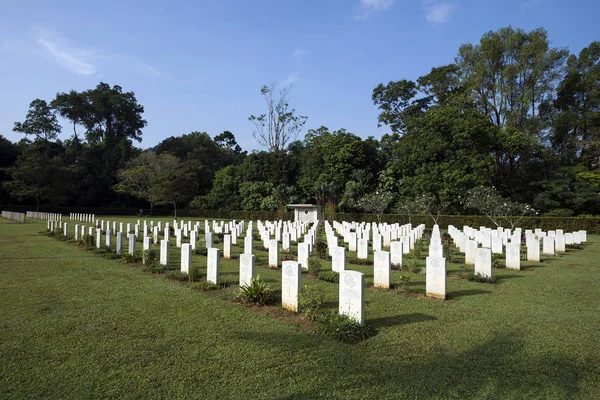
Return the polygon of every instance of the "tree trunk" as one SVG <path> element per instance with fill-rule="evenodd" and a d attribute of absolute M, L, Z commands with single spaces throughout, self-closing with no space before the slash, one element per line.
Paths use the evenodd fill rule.
<path fill-rule="evenodd" d="M 151 206 L 150 211 L 150 216 L 154 215 L 153 214 L 153 204 L 151 201 L 150 206 Z"/>
<path fill-rule="evenodd" d="M 174 204 L 174 217 L 176 221 L 177 219 L 177 211 L 176 202 L 172 203 Z"/>
<path fill-rule="evenodd" d="M 36 203 L 36 212 L 39 212 L 40 206 L 40 201 L 38 197 L 35 197 Z"/>

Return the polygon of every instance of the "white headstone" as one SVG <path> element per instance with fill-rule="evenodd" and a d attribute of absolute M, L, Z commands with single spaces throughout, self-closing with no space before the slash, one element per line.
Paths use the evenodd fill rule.
<path fill-rule="evenodd" d="M 364 323 L 364 275 L 360 272 L 349 270 L 340 272 L 339 295 L 339 313 L 347 316 L 353 319 L 361 325 Z"/>
<path fill-rule="evenodd" d="M 165 239 L 162 239 L 160 243 L 160 264 L 169 266 L 169 241 Z"/>
<path fill-rule="evenodd" d="M 467 240 L 466 247 L 465 260 L 465 264 L 470 265 L 474 265 L 475 263 L 475 259 L 477 247 L 477 242 L 473 240 Z"/>
<path fill-rule="evenodd" d="M 301 243 L 298 243 L 298 261 L 300 264 L 302 269 L 308 270 L 308 263 L 309 253 L 308 244 L 303 242 L 299 242 Z"/>
<path fill-rule="evenodd" d="M 391 282 L 391 272 L 390 257 L 390 253 L 386 251 L 379 251 L 374 253 L 374 286 L 377 287 L 389 289 Z"/>
<path fill-rule="evenodd" d="M 506 268 L 509 269 L 520 270 L 520 259 L 521 261 L 520 252 L 520 243 L 508 243 L 506 246 Z"/>
<path fill-rule="evenodd" d="M 336 247 L 334 250 L 332 258 L 332 270 L 339 273 L 340 272 L 345 270 L 346 258 L 346 248 L 344 247 Z"/>
<path fill-rule="evenodd" d="M 391 263 L 392 265 L 402 267 L 403 259 L 403 249 L 402 242 L 398 241 L 394 241 L 390 243 L 390 253 Z"/>
<path fill-rule="evenodd" d="M 190 269 L 192 265 L 192 249 L 190 244 L 186 243 L 184 243 L 181 247 L 181 272 L 188 273 L 189 273 Z"/>
<path fill-rule="evenodd" d="M 220 283 L 219 282 L 220 258 L 220 250 L 217 248 L 212 248 L 212 247 L 208 249 L 207 264 L 207 281 L 216 284 Z"/>
<path fill-rule="evenodd" d="M 223 246 L 224 258 L 226 259 L 230 259 L 231 257 L 231 235 L 229 234 L 225 234 L 223 238 Z"/>
<path fill-rule="evenodd" d="M 483 277 L 488 277 L 489 279 L 492 275 L 491 248 L 478 248 L 476 251 L 475 270 L 475 274 L 479 275 Z"/>
<path fill-rule="evenodd" d="M 205 237 L 206 248 L 209 249 L 213 247 L 213 240 L 212 233 L 210 232 L 206 232 Z"/>
<path fill-rule="evenodd" d="M 269 266 L 272 267 L 278 267 L 279 265 L 279 241 L 273 239 L 269 241 Z"/>
<path fill-rule="evenodd" d="M 299 263 L 295 261 L 291 261 L 283 261 L 282 266 L 282 304 L 283 308 L 294 312 L 298 312 L 298 302 L 299 292 L 301 285 L 301 268 Z"/>
<path fill-rule="evenodd" d="M 129 234 L 128 237 L 128 253 L 129 255 L 133 255 L 135 254 L 136 244 L 136 235 L 134 234 Z M 117 242 L 119 241 L 118 237 L 119 235 L 117 237 Z"/>
<path fill-rule="evenodd" d="M 446 262 L 445 258 L 439 257 L 426 257 L 426 295 L 432 297 L 445 299 L 446 295 Z"/>
<path fill-rule="evenodd" d="M 548 255 L 554 255 L 555 251 L 555 237 L 548 236 L 544 236 L 542 240 L 542 253 Z"/>
<path fill-rule="evenodd" d="M 563 234 L 556 234 L 554 238 L 555 240 L 555 251 L 558 252 L 566 252 L 565 237 Z"/>
<path fill-rule="evenodd" d="M 122 255 L 123 243 L 123 233 L 121 232 L 117 232 L 116 237 L 116 243 L 115 250 L 115 254 L 120 255 Z"/>
<path fill-rule="evenodd" d="M 502 254 L 503 252 L 503 241 L 502 237 L 492 237 L 491 240 L 491 249 L 492 253 L 497 254 Z"/>
<path fill-rule="evenodd" d="M 251 254 L 240 254 L 240 262 L 239 285 L 242 286 L 247 286 L 251 284 L 251 279 L 254 278 L 255 270 L 255 256 Z"/>
<path fill-rule="evenodd" d="M 533 237 L 527 245 L 527 260 L 531 262 L 540 262 L 540 249 L 539 240 Z"/>
<path fill-rule="evenodd" d="M 360 259 L 368 259 L 368 240 L 366 239 L 360 239 L 358 240 L 357 249 L 357 257 Z"/>

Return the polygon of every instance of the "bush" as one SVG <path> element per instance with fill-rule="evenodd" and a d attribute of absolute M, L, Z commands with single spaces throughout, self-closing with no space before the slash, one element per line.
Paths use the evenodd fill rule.
<path fill-rule="evenodd" d="M 189 282 L 197 282 L 200 280 L 201 276 L 200 272 L 200 268 L 198 265 L 194 265 L 190 267 L 188 274 L 188 278 Z"/>
<path fill-rule="evenodd" d="M 410 278 L 410 277 L 405 275 L 401 275 L 398 277 L 398 281 L 400 285 L 400 289 L 404 290 L 406 284 L 409 282 Z"/>
<path fill-rule="evenodd" d="M 366 259 L 350 258 L 352 259 L 347 259 L 347 262 L 350 264 L 358 265 L 363 266 L 371 266 L 373 265 L 373 261 L 368 260 L 370 259 Z"/>
<path fill-rule="evenodd" d="M 492 268 L 505 268 L 505 263 L 502 262 L 502 254 L 494 253 L 493 252 L 491 259 L 491 264 Z"/>
<path fill-rule="evenodd" d="M 248 303 L 254 303 L 260 306 L 264 305 L 272 299 L 272 294 L 271 290 L 265 282 L 261 280 L 258 274 L 257 277 L 251 279 L 250 284 L 241 286 L 240 289 L 240 294 L 244 301 Z"/>
<path fill-rule="evenodd" d="M 206 291 L 219 290 L 220 286 L 211 282 L 205 281 L 200 281 L 202 282 L 198 282 L 192 283 L 191 287 L 193 290 L 202 291 Z"/>
<path fill-rule="evenodd" d="M 315 245 L 315 248 L 316 256 L 321 259 L 327 259 L 329 255 L 328 254 L 328 250 L 327 243 L 323 241 L 317 241 Z"/>
<path fill-rule="evenodd" d="M 314 331 L 320 334 L 333 337 L 338 340 L 347 343 L 357 343 L 373 336 L 377 333 L 375 329 L 368 325 L 360 325 L 359 323 L 347 316 L 336 312 L 332 312 L 324 314 L 319 314 L 314 317 L 315 327 Z"/>
<path fill-rule="evenodd" d="M 308 260 L 308 274 L 312 276 L 317 276 L 321 268 L 321 264 L 319 260 L 318 259 L 314 257 L 310 257 Z"/>
<path fill-rule="evenodd" d="M 124 253 L 122 257 L 124 263 L 138 263 L 142 260 L 142 256 L 140 252 L 135 252 L 134 254 Z"/>
<path fill-rule="evenodd" d="M 208 254 L 208 249 L 207 249 L 204 247 L 197 247 L 195 251 L 195 254 L 198 255 L 207 256 Z"/>
<path fill-rule="evenodd" d="M 423 249 L 423 243 L 422 238 L 415 243 L 414 250 L 414 256 L 416 260 L 421 259 L 421 257 Z"/>
<path fill-rule="evenodd" d="M 483 283 L 494 284 L 498 283 L 499 279 L 497 276 L 487 277 L 471 272 L 473 273 L 470 273 L 467 279 L 470 281 L 474 282 Z"/>
<path fill-rule="evenodd" d="M 416 273 L 420 273 L 422 268 L 419 265 L 418 260 L 414 259 L 412 259 L 407 262 L 407 269 L 411 272 Z"/>
<path fill-rule="evenodd" d="M 166 272 L 166 278 L 181 281 L 187 281 L 188 279 L 188 274 L 179 270 L 171 270 Z"/>
<path fill-rule="evenodd" d="M 324 298 L 322 291 L 318 287 L 314 286 L 303 285 L 303 286 L 299 294 L 299 307 L 301 312 L 304 312 L 307 317 L 312 319 L 319 312 L 323 302 Z"/>
<path fill-rule="evenodd" d="M 402 265 L 398 263 L 396 264 L 392 263 L 391 266 L 391 270 L 400 270 L 402 269 Z"/>
<path fill-rule="evenodd" d="M 448 245 L 444 245 L 444 253 L 445 257 L 448 262 L 449 263 L 453 263 L 455 259 L 456 255 L 456 250 L 454 246 L 450 243 L 446 244 Z"/>
<path fill-rule="evenodd" d="M 334 283 L 339 283 L 339 273 L 338 273 L 334 271 L 324 271 L 318 273 L 317 276 L 318 279 L 321 280 Z"/>
<path fill-rule="evenodd" d="M 151 250 L 147 250 L 142 253 L 142 260 L 144 265 L 150 265 L 159 262 L 158 253 L 155 249 L 149 249 Z"/>

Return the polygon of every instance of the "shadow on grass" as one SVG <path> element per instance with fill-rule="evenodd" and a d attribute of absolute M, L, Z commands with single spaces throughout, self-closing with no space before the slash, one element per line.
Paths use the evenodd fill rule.
<path fill-rule="evenodd" d="M 314 335 L 299 334 L 252 332 L 239 332 L 235 336 L 239 339 L 258 343 L 262 346 L 280 347 L 291 354 L 299 350 L 308 358 L 321 359 L 333 353 L 327 369 L 306 370 L 303 378 L 314 383 L 309 387 L 289 386 L 286 393 L 277 393 L 279 399 L 305 399 L 324 398 L 324 394 L 335 393 L 337 398 L 377 398 L 383 388 L 397 398 L 455 398 L 468 399 L 491 398 L 578 398 L 581 394 L 580 382 L 593 379 L 595 375 L 592 357 L 585 360 L 576 360 L 566 355 L 531 353 L 524 340 L 515 332 L 508 331 L 496 335 L 487 341 L 474 346 L 466 346 L 459 351 L 449 348 L 429 349 L 424 357 L 427 361 L 415 364 L 410 355 L 387 360 L 385 364 L 379 363 L 377 357 L 364 352 L 361 344 L 354 347 L 326 340 Z M 413 318 L 416 322 L 427 317 L 420 314 L 410 314 L 367 321 L 376 328 Z M 348 379 L 348 374 L 361 379 Z M 378 336 L 387 336 L 383 331 Z"/>
<path fill-rule="evenodd" d="M 452 291 L 447 293 L 447 298 L 450 299 L 456 299 L 469 296 L 485 294 L 491 294 L 492 292 L 487 290 L 475 289 L 468 289 L 470 290 Z"/>
<path fill-rule="evenodd" d="M 392 316 L 373 319 L 369 319 L 365 322 L 375 328 L 379 328 L 396 326 L 435 320 L 438 318 L 420 313 L 412 313 L 410 314 L 405 314 Z"/>

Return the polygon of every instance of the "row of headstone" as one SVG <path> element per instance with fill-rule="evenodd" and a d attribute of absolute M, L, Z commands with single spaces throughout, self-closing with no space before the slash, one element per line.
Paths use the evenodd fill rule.
<path fill-rule="evenodd" d="M 95 223 L 95 214 L 74 213 L 70 213 L 69 219 L 72 221 L 79 222 L 91 223 Z"/>
<path fill-rule="evenodd" d="M 15 221 L 19 223 L 24 223 L 25 221 L 25 213 L 14 212 L 8 211 L 2 211 L 1 214 L 2 217 L 11 220 Z"/>
<path fill-rule="evenodd" d="M 47 220 L 62 221 L 62 215 L 57 213 L 49 213 L 33 211 L 27 211 L 26 213 L 26 217 L 34 219 Z"/>

